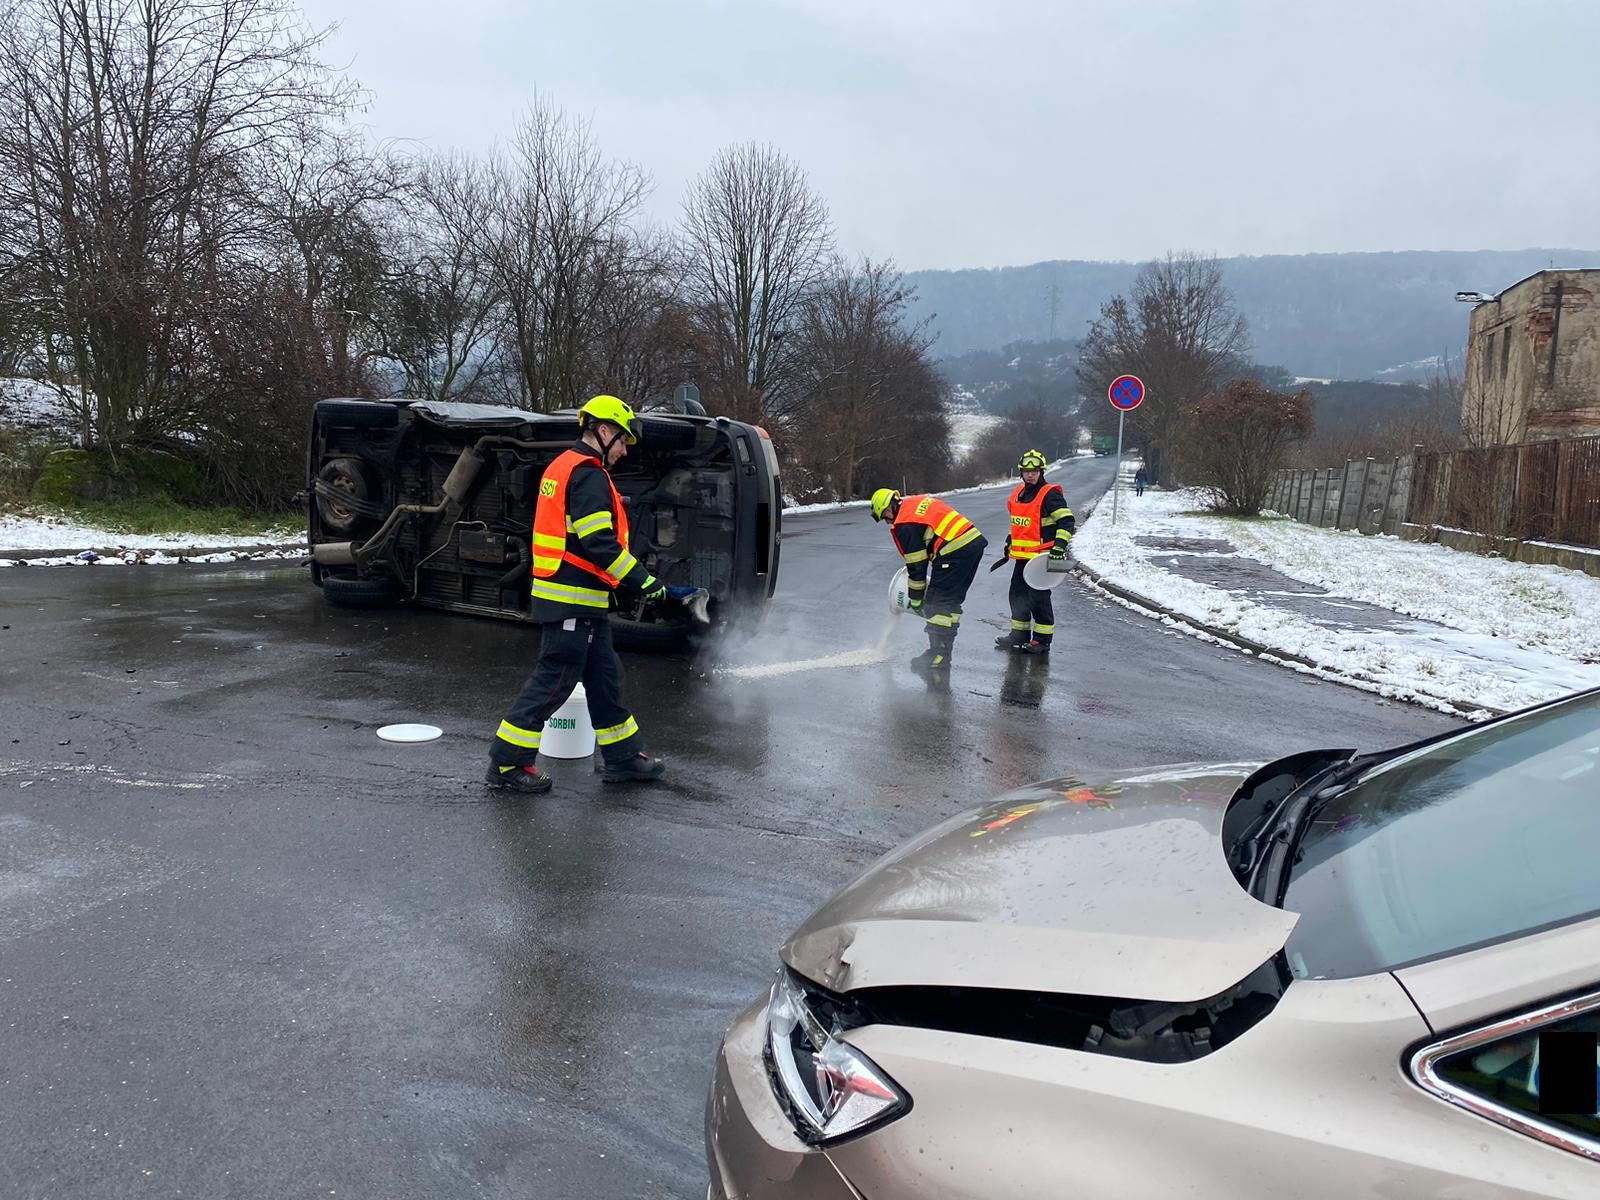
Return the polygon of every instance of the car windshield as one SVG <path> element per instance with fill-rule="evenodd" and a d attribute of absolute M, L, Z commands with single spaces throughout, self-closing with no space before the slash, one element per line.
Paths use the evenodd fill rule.
<path fill-rule="evenodd" d="M 1291 970 L 1298 977 L 1337 978 L 1373 973 L 1539 930 L 1600 913 L 1600 873 L 1595 866 L 1595 847 L 1600 844 L 1600 692 L 1593 692 L 1417 750 L 1384 764 L 1316 810 L 1300 841 L 1282 906 L 1302 915 L 1286 948 Z"/>

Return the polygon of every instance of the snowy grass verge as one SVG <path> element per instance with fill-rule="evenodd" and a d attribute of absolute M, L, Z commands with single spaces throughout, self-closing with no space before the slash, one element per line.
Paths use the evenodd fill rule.
<path fill-rule="evenodd" d="M 303 552 L 304 530 L 284 528 L 257 534 L 195 533 L 148 535 L 121 533 L 59 517 L 0 514 L 0 564 L 14 565 L 25 552 L 31 565 L 57 565 L 82 562 L 76 555 L 83 550 L 95 551 L 101 562 L 134 562 L 158 564 L 186 561 L 233 561 L 241 557 L 292 557 Z M 221 547 L 248 547 L 224 552 L 231 556 L 197 555 L 197 551 Z M 33 557 L 38 551 L 62 551 L 61 556 Z"/>
<path fill-rule="evenodd" d="M 1437 546 L 1314 528 L 1281 518 L 1238 520 L 1197 513 L 1201 500 L 1195 493 L 1147 492 L 1143 498 L 1122 494 L 1118 524 L 1111 525 L 1104 503 L 1073 541 L 1074 555 L 1098 575 L 1185 618 L 1283 653 L 1307 658 L 1328 674 L 1398 698 L 1466 709 L 1514 709 L 1600 683 L 1600 581 L 1564 568 L 1481 558 Z M 1254 559 L 1295 580 L 1327 589 L 1328 624 L 1273 604 L 1271 594 L 1211 585 L 1174 574 L 1152 560 L 1182 551 L 1139 545 L 1138 538 L 1224 539 L 1237 550 L 1204 552 L 1203 557 Z M 1358 613 L 1339 612 L 1338 600 L 1365 602 L 1414 619 L 1362 628 Z"/>
<path fill-rule="evenodd" d="M 303 547 L 275 547 L 266 546 L 207 550 L 201 547 L 170 550 L 146 549 L 127 549 L 102 554 L 94 552 L 72 555 L 55 555 L 25 558 L 7 558 L 0 555 L 0 568 L 15 567 L 105 566 L 200 564 L 224 564 L 236 562 L 301 559 L 309 552 Z"/>

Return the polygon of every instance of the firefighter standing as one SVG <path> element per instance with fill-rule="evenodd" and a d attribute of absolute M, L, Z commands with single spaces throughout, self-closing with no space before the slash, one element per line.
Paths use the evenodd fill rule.
<path fill-rule="evenodd" d="M 1075 519 L 1058 485 L 1044 481 L 1045 455 L 1032 448 L 1021 457 L 1018 466 L 1022 481 L 1009 498 L 1010 528 L 1004 550 L 1014 564 L 1009 590 L 1012 632 L 995 640 L 998 648 L 1034 655 L 1048 655 L 1055 631 L 1051 590 L 1031 587 L 1023 576 L 1027 562 L 1043 552 L 1058 561 L 1066 557 L 1067 547 L 1075 531 Z M 1005 564 L 1005 557 L 994 564 L 994 570 Z"/>
<path fill-rule="evenodd" d="M 532 616 L 541 623 L 541 647 L 535 667 L 496 734 L 486 779 L 489 786 L 525 793 L 544 793 L 553 781 L 535 765 L 544 723 L 568 698 L 581 679 L 603 760 L 605 782 L 652 780 L 664 774 L 664 763 L 641 752 L 638 724 L 621 699 L 622 666 L 613 647 L 609 613 L 617 590 L 637 592 L 647 600 L 661 600 L 667 591 L 630 552 L 627 513 L 608 472 L 637 441 L 634 411 L 618 397 L 594 396 L 579 412 L 581 439 L 552 462 L 540 481 L 533 528 Z"/>
<path fill-rule="evenodd" d="M 911 662 L 912 670 L 937 676 L 948 670 L 955 638 L 959 629 L 964 599 L 980 567 L 987 542 L 976 526 L 949 505 L 930 495 L 902 496 L 892 489 L 880 488 L 871 495 L 871 510 L 874 521 L 891 521 L 891 535 L 906 564 L 911 609 L 924 615 L 930 648 Z"/>

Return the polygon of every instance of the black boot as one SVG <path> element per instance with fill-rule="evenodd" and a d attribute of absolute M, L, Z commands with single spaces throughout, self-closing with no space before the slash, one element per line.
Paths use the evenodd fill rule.
<path fill-rule="evenodd" d="M 553 785 L 552 777 L 531 765 L 521 767 L 490 762 L 485 779 L 486 784 L 492 788 L 526 794 L 540 794 L 549 791 Z"/>
<path fill-rule="evenodd" d="M 641 752 L 629 758 L 616 761 L 606 761 L 603 770 L 602 780 L 607 783 L 636 782 L 649 782 L 660 778 L 666 772 L 666 766 L 661 760 L 649 757 Z"/>
<path fill-rule="evenodd" d="M 1051 647 L 1050 642 L 1034 639 L 1017 647 L 1019 652 L 1027 655 L 1044 656 L 1049 655 Z"/>
<path fill-rule="evenodd" d="M 1029 634 L 1025 631 L 1016 631 L 996 638 L 994 644 L 997 649 L 1009 651 L 1018 649 L 1027 643 Z"/>

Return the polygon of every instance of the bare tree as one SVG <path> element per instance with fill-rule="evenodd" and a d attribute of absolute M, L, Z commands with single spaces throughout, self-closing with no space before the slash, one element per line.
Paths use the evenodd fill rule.
<path fill-rule="evenodd" d="M 648 179 L 638 167 L 606 158 L 593 141 L 587 125 L 540 101 L 520 122 L 511 148 L 493 158 L 494 202 L 481 239 L 506 307 L 510 350 L 518 369 L 518 402 L 544 412 L 580 403 L 591 380 L 590 346 L 610 298 L 607 288 L 619 278 L 620 247 L 627 242 L 627 226 L 648 192 Z"/>
<path fill-rule="evenodd" d="M 374 154 L 350 136 L 328 136 L 323 129 L 313 129 L 263 166 L 257 196 L 264 222 L 273 230 L 276 258 L 271 270 L 277 284 L 292 299 L 302 340 L 305 378 L 313 390 L 327 396 L 360 396 L 373 386 L 371 363 L 379 355 L 382 332 L 379 324 L 391 238 L 402 200 L 414 193 L 413 163 L 385 149 Z"/>
<path fill-rule="evenodd" d="M 352 90 L 315 58 L 324 34 L 306 30 L 288 0 L 18 0 L 0 27 L 0 204 L 26 217 L 0 226 L 0 259 L 30 262 L 40 311 L 48 316 L 42 350 L 57 374 L 77 380 L 83 440 L 116 446 L 193 420 L 190 375 L 204 367 L 210 334 L 206 314 L 260 233 L 259 208 L 250 202 L 256 168 L 281 146 L 348 101 Z"/>
<path fill-rule="evenodd" d="M 725 149 L 691 187 L 686 203 L 684 227 L 689 261 L 688 290 L 715 349 L 715 400 L 730 416 L 778 425 L 794 400 L 791 366 L 794 358 L 781 352 L 781 340 L 792 330 L 811 291 L 826 277 L 833 245 L 832 219 L 800 168 L 772 147 L 749 144 Z"/>
<path fill-rule="evenodd" d="M 595 388 L 627 397 L 638 408 L 665 406 L 676 385 L 702 375 L 710 358 L 704 338 L 694 324 L 692 312 L 681 297 L 682 256 L 667 234 L 646 231 L 615 237 L 597 273 L 601 281 L 587 374 Z"/>
<path fill-rule="evenodd" d="M 860 491 L 862 470 L 869 467 L 898 474 L 909 460 L 921 457 L 925 466 L 946 467 L 950 453 L 947 418 L 932 432 L 921 419 L 930 411 L 942 412 L 945 388 L 927 362 L 927 321 L 911 324 L 906 313 L 916 296 L 891 263 L 865 260 L 853 267 L 840 262 L 804 305 L 788 348 L 794 405 L 780 444 L 839 499 L 853 497 Z"/>
<path fill-rule="evenodd" d="M 382 309 L 383 346 L 405 371 L 405 394 L 431 400 L 475 396 L 502 365 L 503 295 L 492 262 L 480 253 L 494 198 L 486 172 L 469 158 L 453 154 L 433 157 L 423 165 L 393 248 Z"/>
<path fill-rule="evenodd" d="M 1185 411 L 1216 390 L 1247 351 L 1247 327 L 1223 281 L 1221 266 L 1214 257 L 1170 252 L 1164 259 L 1147 264 L 1139 273 L 1128 297 L 1117 296 L 1103 306 L 1086 339 L 1079 372 L 1083 392 L 1101 396 L 1115 376 L 1128 372 L 1140 376 L 1147 388 L 1146 401 L 1127 418 L 1141 440 L 1147 466 L 1154 481 L 1165 481 Z"/>

